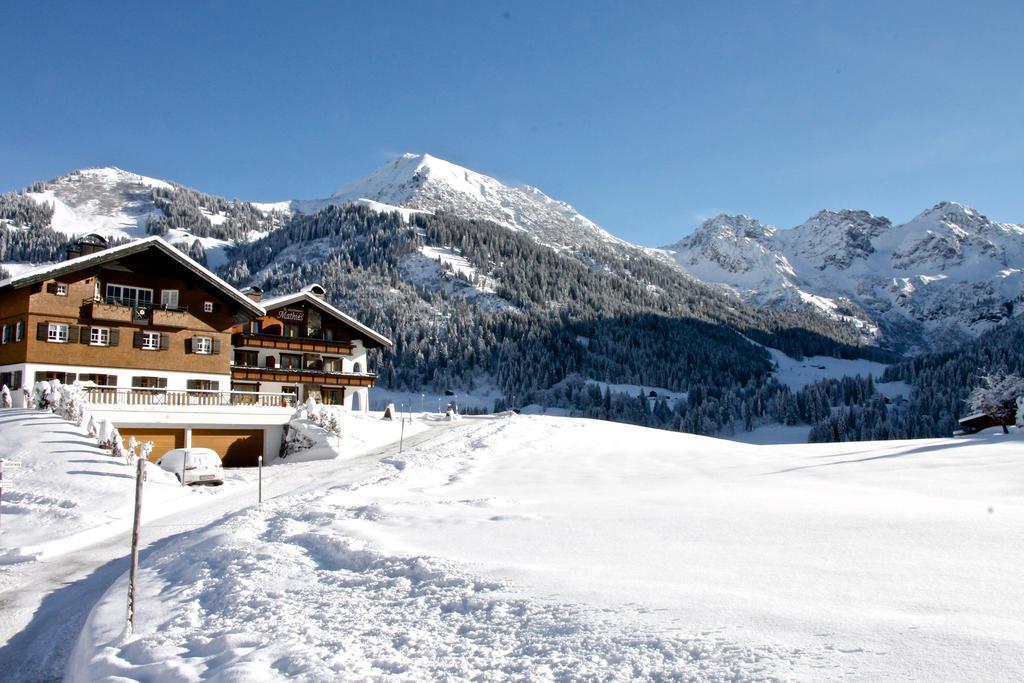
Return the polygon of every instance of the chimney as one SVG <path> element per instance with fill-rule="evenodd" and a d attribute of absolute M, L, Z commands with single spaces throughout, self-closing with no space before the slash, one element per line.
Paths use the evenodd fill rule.
<path fill-rule="evenodd" d="M 79 239 L 67 249 L 67 258 L 69 259 L 88 255 L 102 251 L 108 248 L 108 243 L 106 238 L 97 234 L 90 234 Z"/>
<path fill-rule="evenodd" d="M 242 293 L 253 301 L 257 303 L 261 302 L 263 297 L 263 290 L 256 286 L 250 286 L 241 290 Z"/>
<path fill-rule="evenodd" d="M 310 284 L 300 290 L 300 291 L 308 293 L 322 300 L 324 299 L 326 292 L 325 288 L 319 284 Z"/>

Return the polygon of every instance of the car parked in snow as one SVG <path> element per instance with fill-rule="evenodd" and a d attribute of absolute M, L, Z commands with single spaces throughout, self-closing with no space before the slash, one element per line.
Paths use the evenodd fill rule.
<path fill-rule="evenodd" d="M 208 484 L 219 485 L 224 483 L 224 472 L 221 458 L 216 452 L 208 448 L 180 448 L 170 450 L 157 460 L 157 465 L 167 471 L 174 473 L 181 482 L 184 475 L 184 484 Z"/>

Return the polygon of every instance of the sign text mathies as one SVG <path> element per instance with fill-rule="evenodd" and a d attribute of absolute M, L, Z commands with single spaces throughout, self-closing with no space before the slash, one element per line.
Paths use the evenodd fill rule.
<path fill-rule="evenodd" d="M 301 322 L 304 318 L 304 313 L 303 309 L 285 308 L 277 311 L 274 316 L 279 319 L 285 321 Z"/>

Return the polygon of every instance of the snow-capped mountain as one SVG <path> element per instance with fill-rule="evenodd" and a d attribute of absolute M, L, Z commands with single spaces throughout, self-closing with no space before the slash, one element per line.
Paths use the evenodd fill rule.
<path fill-rule="evenodd" d="M 693 234 L 666 248 L 683 268 L 704 281 L 727 286 L 745 299 L 760 304 L 804 302 L 837 317 L 862 321 L 866 333 L 881 332 L 880 341 L 895 346 L 941 346 L 981 332 L 1015 313 L 1024 297 L 1024 226 L 993 221 L 974 209 L 954 202 L 942 202 L 900 226 L 865 211 L 821 211 L 793 229 L 779 230 L 746 216 L 720 215 L 706 222 Z"/>
<path fill-rule="evenodd" d="M 390 207 L 399 207 L 433 212 L 444 211 L 461 217 L 488 220 L 512 229 L 526 232 L 540 242 L 556 248 L 573 249 L 584 245 L 603 244 L 634 246 L 615 237 L 581 214 L 567 203 L 550 198 L 537 188 L 526 185 L 512 188 L 493 178 L 427 154 L 406 153 L 381 166 L 364 179 L 346 184 L 327 199 L 293 202 L 293 208 L 307 213 L 328 204 L 339 204 L 351 202 L 374 202 Z"/>

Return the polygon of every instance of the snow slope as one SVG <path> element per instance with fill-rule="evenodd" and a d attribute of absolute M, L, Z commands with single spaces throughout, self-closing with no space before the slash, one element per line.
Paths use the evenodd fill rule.
<path fill-rule="evenodd" d="M 959 440 L 762 447 L 595 421 L 520 416 L 476 423 L 449 433 L 445 439 L 384 460 L 377 473 L 360 482 L 323 489 L 236 516 L 153 552 L 142 571 L 144 594 L 137 635 L 126 643 L 118 639 L 123 612 L 123 583 L 116 584 L 85 626 L 74 657 L 71 680 L 94 680 L 105 676 L 239 679 L 258 675 L 264 680 L 506 678 L 552 680 L 572 678 L 719 680 L 1013 680 L 1024 676 L 1024 579 L 1024 513 L 1020 434 Z"/>
<path fill-rule="evenodd" d="M 805 303 L 841 320 L 860 321 L 866 339 L 872 339 L 880 327 L 890 344 L 944 345 L 971 337 L 1015 314 L 1024 298 L 1024 226 L 993 221 L 976 210 L 954 202 L 941 202 L 902 225 L 894 225 L 889 219 L 861 211 L 821 211 L 794 229 L 778 230 L 747 216 L 719 215 L 705 222 L 694 234 L 666 248 L 682 267 L 704 281 L 728 286 L 744 298 L 762 304 Z"/>

